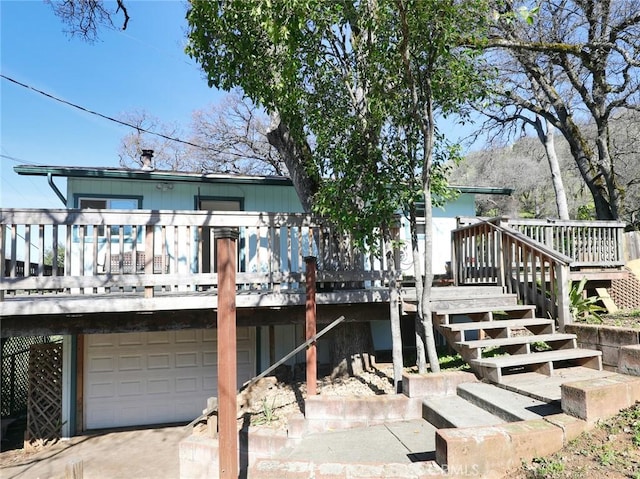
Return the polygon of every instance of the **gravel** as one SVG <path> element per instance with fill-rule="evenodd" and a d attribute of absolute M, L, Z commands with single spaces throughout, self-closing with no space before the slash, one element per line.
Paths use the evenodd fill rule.
<path fill-rule="evenodd" d="M 266 377 L 239 394 L 238 399 L 239 408 L 238 421 L 241 426 L 246 425 L 247 421 L 252 425 L 260 425 L 278 429 L 287 429 L 287 418 L 293 413 L 304 413 L 304 399 L 307 395 L 307 387 L 306 382 L 299 381 L 293 382 L 282 382 L 273 377 Z M 327 376 L 318 379 L 317 386 L 317 393 L 321 396 L 364 397 L 385 394 L 394 394 L 392 365 L 378 364 L 372 370 L 363 372 L 355 376 L 334 378 Z"/>

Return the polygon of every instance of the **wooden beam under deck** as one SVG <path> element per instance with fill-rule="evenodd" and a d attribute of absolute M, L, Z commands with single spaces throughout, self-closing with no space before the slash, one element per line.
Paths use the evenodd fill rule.
<path fill-rule="evenodd" d="M 4 319 L 14 316 L 34 316 L 83 315 L 96 312 L 109 313 L 152 313 L 160 311 L 174 311 L 177 305 L 183 310 L 218 309 L 218 297 L 215 290 L 201 292 L 157 292 L 154 297 L 147 298 L 139 294 L 124 293 L 72 295 L 51 293 L 12 297 L 5 296 L 5 300 L 0 302 L 0 317 Z M 237 291 L 236 304 L 237 309 L 292 307 L 305 305 L 306 297 L 304 292 L 241 291 Z M 317 293 L 316 301 L 318 305 L 340 304 L 384 303 L 389 301 L 389 293 L 387 289 L 352 290 L 341 290 Z"/>
<path fill-rule="evenodd" d="M 202 309 L 162 310 L 147 312 L 87 312 L 80 314 L 44 314 L 9 316 L 2 316 L 0 331 L 1 337 L 70 334 L 121 333 L 129 332 L 192 329 L 205 329 L 214 327 L 217 323 L 217 312 L 210 308 Z M 287 324 L 304 324 L 306 312 L 304 303 L 299 305 L 276 307 L 237 308 L 237 327 L 269 326 Z M 370 302 L 351 304 L 325 304 L 317 307 L 317 324 L 328 324 L 343 314 L 347 321 L 389 320 L 389 304 L 384 302 Z"/>

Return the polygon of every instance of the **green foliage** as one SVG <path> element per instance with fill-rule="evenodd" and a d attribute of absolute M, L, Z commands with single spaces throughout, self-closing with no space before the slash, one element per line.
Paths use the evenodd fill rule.
<path fill-rule="evenodd" d="M 539 7 L 535 7 L 531 9 L 523 5 L 518 8 L 518 14 L 528 25 L 533 25 L 536 16 L 539 11 Z"/>
<path fill-rule="evenodd" d="M 458 370 L 469 370 L 469 366 L 459 354 L 451 355 L 443 354 L 439 354 L 439 362 L 441 370 L 457 371 Z"/>
<path fill-rule="evenodd" d="M 543 341 L 536 341 L 531 344 L 531 347 L 533 351 L 537 352 L 548 351 L 552 349 L 552 347 L 547 343 Z"/>
<path fill-rule="evenodd" d="M 533 458 L 532 465 L 527 472 L 527 477 L 533 479 L 550 479 L 562 477 L 564 470 L 564 465 L 560 460 L 556 460 L 541 457 L 537 458 Z"/>
<path fill-rule="evenodd" d="M 57 250 L 57 254 L 56 263 L 58 267 L 64 267 L 65 248 L 63 244 L 59 244 Z M 54 262 L 54 249 L 50 248 L 45 251 L 44 258 L 44 264 L 53 266 Z"/>
<path fill-rule="evenodd" d="M 599 296 L 586 296 L 584 288 L 588 279 L 584 278 L 579 283 L 571 285 L 569 293 L 570 305 L 570 310 L 574 320 L 598 323 L 603 322 L 600 314 L 606 310 L 597 303 L 601 300 Z"/>
<path fill-rule="evenodd" d="M 581 220 L 593 220 L 597 218 L 594 204 L 591 202 L 590 204 L 584 205 L 578 207 L 577 215 L 576 219 Z"/>
<path fill-rule="evenodd" d="M 399 2 L 388 0 L 373 2 L 333 2 L 298 0 L 212 2 L 193 0 L 187 16 L 189 27 L 187 53 L 203 66 L 210 85 L 227 90 L 239 87 L 254 102 L 279 115 L 298 145 L 310 145 L 310 160 L 305 160 L 305 170 L 321 184 L 313 199 L 315 213 L 331 218 L 339 226 L 355 234 L 361 247 L 374 243 L 373 239 L 394 221 L 394 213 L 421 200 L 426 177 L 430 191 L 442 202 L 449 196 L 446 178 L 448 166 L 461 156 L 460 146 L 448 144 L 443 135 L 437 135 L 432 119 L 423 117 L 420 112 L 436 110 L 442 114 L 459 112 L 467 97 L 481 95 L 481 77 L 474 65 L 479 51 L 462 47 L 468 37 L 480 39 L 484 35 L 486 2 L 477 0 L 450 1 L 428 0 Z"/>
<path fill-rule="evenodd" d="M 276 408 L 275 404 L 276 402 L 276 397 L 273 398 L 270 404 L 267 398 L 262 398 L 262 410 L 257 417 L 252 421 L 254 425 L 269 425 L 274 421 L 278 419 L 278 417 L 275 412 Z"/>
<path fill-rule="evenodd" d="M 616 457 L 615 451 L 610 447 L 603 447 L 598 456 L 599 463 L 603 466 L 608 466 L 612 465 L 615 461 Z"/>

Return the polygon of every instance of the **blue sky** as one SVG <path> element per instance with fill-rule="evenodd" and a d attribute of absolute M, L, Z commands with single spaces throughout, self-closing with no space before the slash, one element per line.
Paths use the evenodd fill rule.
<path fill-rule="evenodd" d="M 192 111 L 221 102 L 226 94 L 209 88 L 201 70 L 184 52 L 186 37 L 186 3 L 180 0 L 128 0 L 126 4 L 131 18 L 127 30 L 101 29 L 99 41 L 92 44 L 64 33 L 65 26 L 42 0 L 0 0 L 0 50 L 2 74 L 23 83 L 89 109 L 114 118 L 135 110 L 144 110 L 164 123 L 189 124 Z M 62 204 L 48 186 L 45 177 L 22 177 L 13 172 L 13 167 L 19 164 L 71 166 L 118 166 L 118 149 L 120 141 L 130 130 L 126 127 L 78 110 L 0 78 L 0 208 L 62 208 Z M 468 133 L 468 128 L 457 126 L 451 130 L 459 134 Z M 64 180 L 56 179 L 60 189 L 65 192 Z M 116 27 L 121 27 L 121 16 L 116 18 Z"/>
<path fill-rule="evenodd" d="M 41 0 L 0 0 L 1 62 L 2 74 L 71 102 L 112 117 L 118 117 L 125 112 L 143 109 L 167 123 L 189 124 L 192 111 L 221 101 L 225 94 L 209 88 L 203 74 L 184 52 L 186 25 L 186 4 L 181 1 L 129 0 L 127 4 L 131 19 L 126 31 L 102 29 L 98 42 L 91 44 L 64 34 L 65 26 Z M 12 169 L 19 164 L 98 166 L 118 166 L 117 152 L 120 139 L 129 132 L 127 128 L 59 103 L 4 79 L 0 79 L 0 154 L 0 207 L 63 207 L 43 177 L 20 177 Z M 58 179 L 61 189 L 65 182 Z"/>

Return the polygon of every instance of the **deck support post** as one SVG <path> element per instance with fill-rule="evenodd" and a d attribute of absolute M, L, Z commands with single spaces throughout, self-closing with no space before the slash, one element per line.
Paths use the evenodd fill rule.
<path fill-rule="evenodd" d="M 316 335 L 316 257 L 312 256 L 308 256 L 304 258 L 306 267 L 306 337 L 307 341 Z M 312 396 L 316 395 L 317 379 L 317 349 L 315 341 L 308 345 L 306 353 L 306 367 L 307 395 Z"/>
<path fill-rule="evenodd" d="M 239 235 L 237 229 L 231 228 L 216 228 L 215 233 L 217 252 L 218 293 L 217 330 L 218 363 L 219 437 L 219 479 L 237 478 L 239 473 L 238 457 L 237 398 L 237 355 L 236 332 L 236 256 L 237 240 Z"/>

